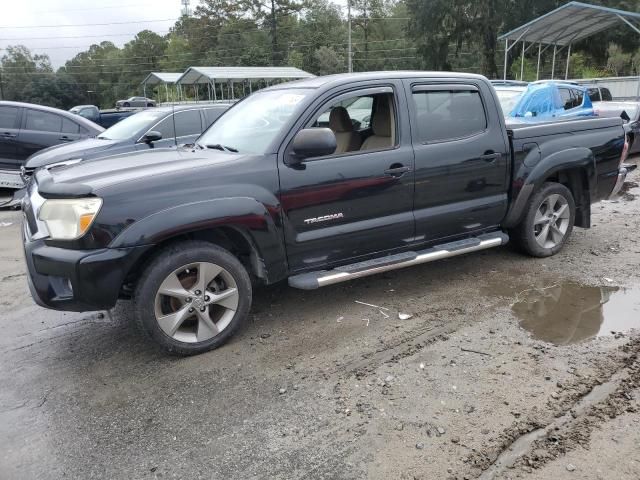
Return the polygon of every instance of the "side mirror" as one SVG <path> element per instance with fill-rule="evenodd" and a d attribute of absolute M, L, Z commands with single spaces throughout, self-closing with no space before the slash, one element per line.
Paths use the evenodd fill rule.
<path fill-rule="evenodd" d="M 303 161 L 304 159 L 328 155 L 334 153 L 337 147 L 336 137 L 333 131 L 328 128 L 307 128 L 298 132 L 294 138 L 293 143 L 294 163 Z"/>
<path fill-rule="evenodd" d="M 144 135 L 143 140 L 145 143 L 150 144 L 153 142 L 158 141 L 162 139 L 162 135 L 160 132 L 156 131 L 149 131 Z"/>

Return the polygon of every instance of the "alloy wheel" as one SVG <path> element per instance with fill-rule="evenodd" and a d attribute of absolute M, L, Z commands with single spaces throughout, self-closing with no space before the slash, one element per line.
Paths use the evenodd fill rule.
<path fill-rule="evenodd" d="M 165 334 L 179 342 L 194 343 L 207 341 L 221 333 L 231 322 L 238 308 L 239 296 L 237 285 L 232 275 L 221 266 L 206 262 L 198 262 L 180 267 L 167 276 L 158 289 L 155 299 L 155 316 L 158 324 Z"/>
<path fill-rule="evenodd" d="M 545 198 L 537 209 L 534 221 L 534 234 L 536 241 L 541 247 L 549 249 L 561 244 L 564 239 L 570 224 L 570 211 L 568 202 L 566 198 L 559 194 L 552 194 Z"/>

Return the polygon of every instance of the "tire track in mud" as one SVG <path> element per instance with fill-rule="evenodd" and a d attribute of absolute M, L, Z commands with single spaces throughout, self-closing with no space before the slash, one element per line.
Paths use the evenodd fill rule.
<path fill-rule="evenodd" d="M 466 463 L 475 470 L 479 468 L 482 472 L 476 477 L 482 480 L 489 480 L 500 478 L 506 469 L 520 469 L 528 471 L 539 468 L 581 445 L 587 447 L 592 430 L 597 426 L 626 412 L 635 412 L 635 408 L 631 404 L 632 397 L 631 392 L 640 387 L 640 367 L 638 360 L 640 353 L 640 339 L 637 338 L 620 347 L 624 357 L 618 361 L 617 368 L 601 367 L 602 371 L 594 379 L 578 381 L 573 387 L 578 391 L 571 394 L 554 410 L 548 412 L 553 415 L 551 420 L 525 419 L 501 435 L 502 442 L 498 445 L 479 452 L 474 452 L 467 458 Z"/>

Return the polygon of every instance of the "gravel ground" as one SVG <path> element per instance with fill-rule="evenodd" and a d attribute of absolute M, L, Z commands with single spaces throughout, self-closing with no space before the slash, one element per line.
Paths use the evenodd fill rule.
<path fill-rule="evenodd" d="M 640 173 L 632 172 L 628 191 L 617 201 L 594 205 L 592 230 L 577 229 L 563 252 L 550 259 L 531 259 L 505 247 L 307 292 L 276 285 L 257 291 L 249 324 L 226 347 L 194 358 L 166 357 L 136 331 L 128 319 L 126 301 L 111 312 L 80 314 L 49 311 L 35 306 L 28 293 L 19 232 L 20 212 L 0 211 L 0 386 L 0 479 L 106 478 L 233 478 L 422 479 L 523 478 L 640 479 L 640 365 L 640 336 L 629 329 L 640 326 L 640 190 L 631 183 L 640 181 Z"/>

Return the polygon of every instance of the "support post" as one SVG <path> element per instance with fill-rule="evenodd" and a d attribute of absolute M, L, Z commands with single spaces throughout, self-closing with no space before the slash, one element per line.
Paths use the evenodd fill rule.
<path fill-rule="evenodd" d="M 348 20 L 348 71 L 350 74 L 353 70 L 352 61 L 352 35 L 351 28 L 352 30 L 351 19 L 351 0 L 347 0 Z"/>
<path fill-rule="evenodd" d="M 168 87 L 167 83 L 165 83 L 165 91 L 167 103 L 169 102 L 169 98 Z M 146 98 L 146 93 L 145 96 Z"/>
<path fill-rule="evenodd" d="M 554 46 L 552 62 L 552 66 L 551 79 L 554 79 L 555 67 L 556 53 L 557 49 L 557 45 L 555 43 Z"/>
<path fill-rule="evenodd" d="M 541 43 L 539 43 L 538 56 L 537 61 L 537 65 L 536 80 L 539 80 L 540 65 L 541 57 Z"/>
<path fill-rule="evenodd" d="M 571 50 L 571 44 L 569 44 L 568 47 L 567 58 L 565 76 L 565 80 L 567 80 L 569 75 L 570 60 Z"/>
<path fill-rule="evenodd" d="M 523 81 L 524 67 L 525 47 L 526 41 L 523 41 L 522 46 L 521 61 L 521 65 L 520 80 Z"/>
<path fill-rule="evenodd" d="M 215 83 L 215 80 L 212 80 L 212 85 L 214 101 L 217 101 L 217 95 Z"/>
<path fill-rule="evenodd" d="M 503 76 L 503 80 L 506 80 L 507 72 L 507 68 L 508 50 L 509 52 L 508 43 L 508 39 L 505 39 L 505 48 L 504 59 Z"/>

